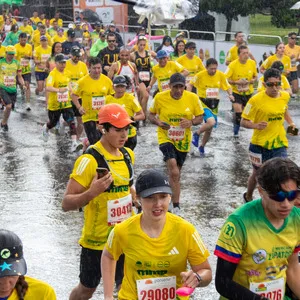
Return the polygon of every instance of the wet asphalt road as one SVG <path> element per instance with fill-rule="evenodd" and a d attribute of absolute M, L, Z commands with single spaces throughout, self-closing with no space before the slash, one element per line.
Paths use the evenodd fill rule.
<path fill-rule="evenodd" d="M 45 102 L 37 99 L 33 95 L 32 112 L 26 112 L 19 100 L 16 111 L 11 114 L 8 133 L 0 133 L 0 227 L 14 231 L 23 239 L 25 256 L 28 266 L 28 275 L 46 281 L 53 286 L 57 294 L 57 299 L 67 299 L 71 290 L 78 282 L 80 248 L 77 242 L 81 233 L 83 214 L 76 211 L 64 213 L 61 208 L 62 197 L 74 162 L 78 154 L 70 153 L 70 140 L 66 135 L 60 136 L 52 134 L 47 144 L 43 142 L 41 136 L 42 124 L 47 121 Z M 189 155 L 182 170 L 182 182 L 181 204 L 183 215 L 186 219 L 196 225 L 204 241 L 211 253 L 209 260 L 215 272 L 216 259 L 213 253 L 219 230 L 227 216 L 237 207 L 242 204 L 242 194 L 245 190 L 247 180 L 251 167 L 246 154 L 252 130 L 241 129 L 239 141 L 232 139 L 232 126 L 230 122 L 230 103 L 225 98 L 220 104 L 219 124 L 207 146 L 208 155 L 204 158 L 194 155 Z M 154 125 L 140 128 L 141 133 L 136 150 L 136 175 L 146 168 L 165 169 L 161 154 L 158 147 Z M 200 289 L 195 293 L 195 299 L 219 299 L 213 281 L 208 287 Z M 300 164 L 299 148 L 300 137 L 290 137 L 289 158 Z M 300 101 L 292 100 L 290 104 L 290 110 L 296 124 L 300 127 Z M 103 299 L 100 285 L 93 299 Z M 4 114 L 0 110 L 0 117 Z"/>

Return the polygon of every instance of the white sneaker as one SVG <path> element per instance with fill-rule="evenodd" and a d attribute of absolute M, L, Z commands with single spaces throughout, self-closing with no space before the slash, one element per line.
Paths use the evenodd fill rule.
<path fill-rule="evenodd" d="M 182 216 L 181 211 L 182 210 L 178 207 L 173 207 L 173 209 L 172 213 L 176 215 L 181 217 Z"/>
<path fill-rule="evenodd" d="M 80 142 L 76 140 L 73 140 L 71 146 L 71 152 L 77 152 L 83 148 L 83 144 Z"/>
<path fill-rule="evenodd" d="M 45 123 L 42 129 L 42 134 L 44 142 L 47 142 L 49 138 L 49 133 L 47 127 L 47 126 Z"/>

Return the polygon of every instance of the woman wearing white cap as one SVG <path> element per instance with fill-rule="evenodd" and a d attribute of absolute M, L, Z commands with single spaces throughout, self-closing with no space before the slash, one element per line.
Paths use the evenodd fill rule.
<path fill-rule="evenodd" d="M 206 286 L 210 283 L 212 276 L 211 267 L 207 260 L 209 253 L 202 241 L 201 237 L 193 225 L 181 218 L 168 212 L 168 208 L 171 198 L 172 191 L 167 176 L 158 170 L 149 169 L 143 172 L 138 176 L 136 183 L 136 192 L 141 204 L 143 212 L 115 226 L 109 236 L 102 256 L 101 265 L 104 287 L 104 300 L 113 300 L 113 286 L 116 261 L 121 254 L 125 254 L 124 275 L 121 289 L 118 296 L 118 300 L 149 299 L 176 299 L 175 290 L 181 286 L 193 288 Z M 191 265 L 191 270 L 186 270 L 187 262 Z"/>

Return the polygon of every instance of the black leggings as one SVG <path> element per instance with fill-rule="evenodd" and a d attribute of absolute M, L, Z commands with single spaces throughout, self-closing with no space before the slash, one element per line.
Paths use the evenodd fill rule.
<path fill-rule="evenodd" d="M 62 109 L 54 111 L 48 110 L 48 113 L 49 121 L 47 124 L 47 128 L 50 129 L 56 126 L 59 121 L 61 114 L 63 117 L 63 118 L 68 124 L 70 128 L 70 134 L 72 135 L 76 135 L 76 128 L 74 120 L 74 116 L 73 109 L 71 108 L 64 108 L 66 109 Z"/>
<path fill-rule="evenodd" d="M 99 141 L 101 137 L 101 134 L 97 127 L 97 125 L 96 121 L 90 121 L 83 123 L 86 134 L 89 141 L 89 144 L 92 145 Z"/>

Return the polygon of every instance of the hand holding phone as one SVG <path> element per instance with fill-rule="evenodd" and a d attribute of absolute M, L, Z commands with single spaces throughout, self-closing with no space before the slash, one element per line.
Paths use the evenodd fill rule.
<path fill-rule="evenodd" d="M 109 172 L 107 168 L 97 167 L 96 170 L 98 174 L 98 179 L 101 178 L 107 174 L 109 173 L 107 172 Z"/>

